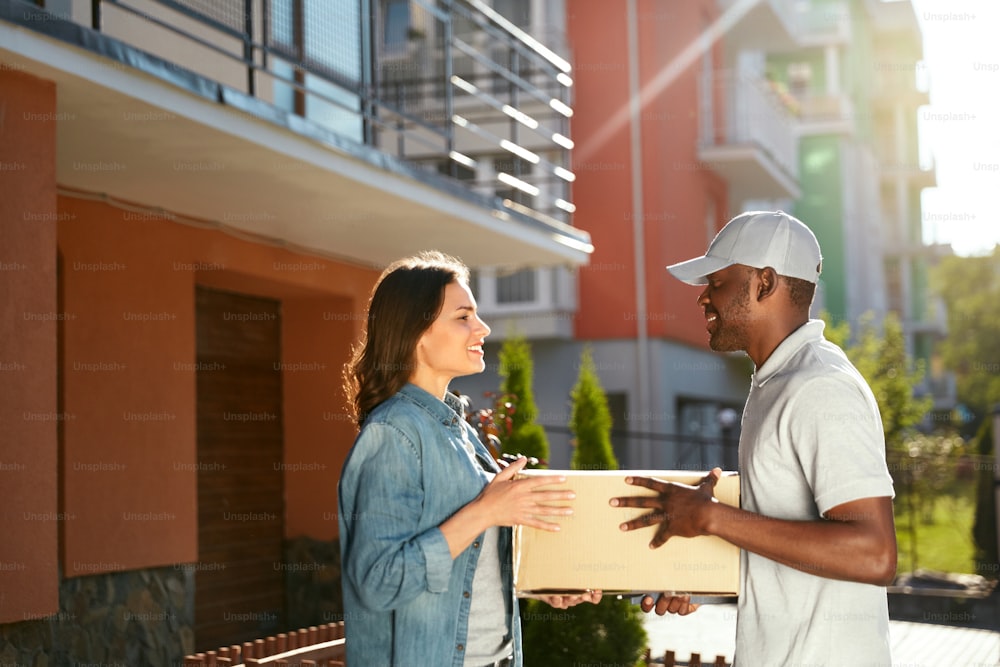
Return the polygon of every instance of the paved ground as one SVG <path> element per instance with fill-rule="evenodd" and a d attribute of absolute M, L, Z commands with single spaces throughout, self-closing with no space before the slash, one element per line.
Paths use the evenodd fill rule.
<path fill-rule="evenodd" d="M 1000 632 L 958 626 L 900 621 L 890 621 L 893 664 L 898 667 L 1000 667 Z M 725 655 L 728 664 L 733 660 L 736 613 L 735 604 L 712 604 L 703 606 L 696 612 L 686 617 L 646 615 L 645 624 L 654 658 L 661 658 L 666 650 L 673 650 L 677 660 L 686 663 L 692 652 L 700 653 L 703 663 L 711 664 L 716 655 Z"/>

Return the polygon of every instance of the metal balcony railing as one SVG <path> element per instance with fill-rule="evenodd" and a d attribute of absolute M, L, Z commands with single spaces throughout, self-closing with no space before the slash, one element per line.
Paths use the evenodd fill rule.
<path fill-rule="evenodd" d="M 788 106 L 765 79 L 741 74 L 730 70 L 716 70 L 702 76 L 700 98 L 701 104 L 700 146 L 704 147 L 734 145 L 752 145 L 767 153 L 774 162 L 788 174 L 797 177 L 797 142 L 793 115 Z M 724 103 L 719 113 L 714 111 L 712 106 L 720 101 Z"/>
<path fill-rule="evenodd" d="M 91 0 L 91 27 L 173 64 L 314 122 L 347 138 L 455 179 L 464 188 L 499 198 L 503 206 L 546 222 L 569 223 L 573 212 L 569 122 L 572 101 L 569 63 L 478 0 L 146 0 Z"/>

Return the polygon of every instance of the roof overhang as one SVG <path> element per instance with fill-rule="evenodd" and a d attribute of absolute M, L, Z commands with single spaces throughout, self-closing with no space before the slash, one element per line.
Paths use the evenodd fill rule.
<path fill-rule="evenodd" d="M 129 203 L 148 211 L 160 211 L 201 224 L 213 225 L 307 252 L 378 267 L 401 256 L 432 248 L 455 254 L 472 267 L 487 265 L 533 266 L 586 264 L 593 249 L 588 233 L 555 220 L 541 221 L 506 209 L 496 200 L 478 195 L 454 181 L 335 134 L 331 130 L 159 60 L 127 45 L 68 21 L 58 20 L 58 37 L 13 23 L 0 13 L 0 60 L 5 66 L 55 82 L 57 89 L 57 184 L 62 188 Z M 82 45 L 67 41 L 67 34 L 77 36 Z"/>

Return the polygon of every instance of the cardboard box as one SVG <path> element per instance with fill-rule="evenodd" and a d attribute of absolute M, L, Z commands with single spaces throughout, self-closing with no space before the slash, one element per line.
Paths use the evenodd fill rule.
<path fill-rule="evenodd" d="M 606 593 L 632 594 L 669 591 L 705 596 L 738 596 L 740 581 L 740 549 L 717 537 L 703 536 L 695 538 L 672 537 L 662 546 L 654 550 L 648 546 L 656 530 L 654 526 L 626 532 L 619 529 L 620 524 L 650 511 L 643 508 L 620 508 L 609 506 L 610 498 L 637 495 L 655 495 L 651 489 L 625 484 L 626 476 L 644 476 L 696 486 L 707 472 L 622 470 L 608 471 L 524 470 L 520 477 L 557 474 L 566 476 L 566 486 L 575 491 L 574 514 L 568 517 L 545 517 L 561 525 L 560 532 L 551 532 L 524 526 L 515 527 L 513 561 L 515 588 L 519 597 L 531 597 L 547 593 L 601 589 Z M 739 479 L 737 473 L 724 473 L 715 490 L 716 499 L 731 506 L 739 506 Z"/>

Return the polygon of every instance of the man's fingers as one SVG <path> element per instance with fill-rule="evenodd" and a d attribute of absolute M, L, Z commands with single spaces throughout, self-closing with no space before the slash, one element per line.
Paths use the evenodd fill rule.
<path fill-rule="evenodd" d="M 662 615 L 668 612 L 674 614 L 685 615 L 689 613 L 690 601 L 690 595 L 685 595 L 677 596 L 661 594 L 656 603 L 656 611 L 658 615 Z"/>
<path fill-rule="evenodd" d="M 669 483 L 655 478 L 645 477 L 636 477 L 630 476 L 625 478 L 625 482 L 630 485 L 648 488 L 655 491 L 662 492 Z"/>
<path fill-rule="evenodd" d="M 652 512 L 620 524 L 620 529 L 624 531 L 628 531 L 637 529 L 647 527 L 656 523 L 660 523 L 668 520 L 669 516 L 661 512 Z"/>
<path fill-rule="evenodd" d="M 658 548 L 667 542 L 671 535 L 668 522 L 663 522 L 657 530 L 653 538 L 649 544 L 650 549 L 654 549 Z"/>
<path fill-rule="evenodd" d="M 616 507 L 651 508 L 655 508 L 660 506 L 660 501 L 658 497 L 654 496 L 629 496 L 625 497 L 619 497 L 613 498 L 609 501 L 611 506 Z"/>
<path fill-rule="evenodd" d="M 700 607 L 700 604 L 691 603 L 687 605 L 687 608 L 683 610 L 678 612 L 679 615 L 684 616 L 694 612 Z"/>

